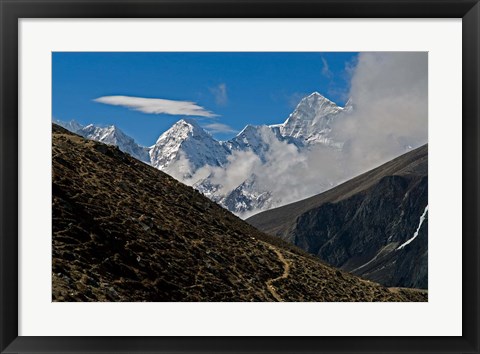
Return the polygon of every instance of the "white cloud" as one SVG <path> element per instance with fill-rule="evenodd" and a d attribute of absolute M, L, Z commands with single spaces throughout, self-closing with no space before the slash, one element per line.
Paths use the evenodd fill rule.
<path fill-rule="evenodd" d="M 348 154 L 344 155 L 349 158 L 345 163 L 353 173 L 361 172 L 376 166 L 405 152 L 409 145 L 414 148 L 425 144 L 428 140 L 428 59 L 426 52 L 373 52 L 360 54 L 352 76 L 350 94 L 354 107 L 352 114 L 343 117 L 337 121 L 333 128 L 339 141 L 348 141 Z"/>
<path fill-rule="evenodd" d="M 224 196 L 246 180 L 255 171 L 262 165 L 260 158 L 250 150 L 245 151 L 233 151 L 233 153 L 227 157 L 228 162 L 224 167 L 205 165 L 197 170 L 192 176 L 184 173 L 177 168 L 177 162 L 169 166 L 170 170 L 164 170 L 173 176 L 183 183 L 191 186 L 198 182 L 203 180 L 208 177 L 211 183 L 221 185 L 221 188 L 215 193 L 219 196 Z M 175 173 L 171 174 L 173 170 Z"/>
<path fill-rule="evenodd" d="M 211 133 L 233 133 L 238 132 L 227 124 L 219 123 L 210 123 L 203 126 L 203 128 L 204 128 Z"/>
<path fill-rule="evenodd" d="M 210 88 L 210 92 L 214 95 L 217 105 L 222 105 L 220 106 L 226 105 L 228 101 L 227 88 L 226 83 L 222 83 L 217 86 L 212 88 Z"/>
<path fill-rule="evenodd" d="M 218 190 L 219 194 L 225 194 L 231 191 L 249 178 L 253 171 L 257 170 L 262 163 L 258 156 L 248 149 L 247 151 L 234 151 L 233 154 L 228 157 L 228 163 L 227 168 L 216 167 L 211 170 L 213 183 L 222 185 L 221 189 Z"/>
<path fill-rule="evenodd" d="M 164 171 L 165 172 L 174 178 L 180 181 L 188 181 L 189 176 L 191 176 L 192 171 L 192 167 L 189 161 L 185 156 L 184 152 L 180 152 L 180 156 L 178 160 L 174 164 L 170 164 Z"/>
<path fill-rule="evenodd" d="M 181 101 L 153 98 L 148 98 L 125 96 L 104 96 L 94 99 L 94 101 L 105 104 L 124 107 L 145 113 L 152 114 L 186 115 L 193 116 L 210 117 L 214 117 L 218 116 L 193 102 L 187 101 Z"/>

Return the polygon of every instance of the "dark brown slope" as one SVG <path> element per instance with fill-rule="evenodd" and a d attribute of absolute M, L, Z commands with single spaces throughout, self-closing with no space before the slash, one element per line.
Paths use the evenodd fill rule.
<path fill-rule="evenodd" d="M 361 276 L 381 283 L 388 286 L 398 286 L 427 288 L 428 282 L 427 269 L 428 245 L 427 230 L 427 220 L 423 222 L 415 240 L 399 250 L 404 242 L 413 237 L 419 225 L 419 221 L 428 203 L 428 146 L 425 145 L 355 178 L 324 193 L 289 205 L 257 214 L 246 221 L 263 231 L 288 241 L 317 256 L 328 263 Z"/>
<path fill-rule="evenodd" d="M 278 240 L 260 232 L 203 196 L 193 189 L 182 184 L 165 174 L 132 158 L 113 147 L 86 140 L 53 125 L 53 301 L 426 301 L 426 293 L 406 290 L 391 290 L 332 268 Z"/>

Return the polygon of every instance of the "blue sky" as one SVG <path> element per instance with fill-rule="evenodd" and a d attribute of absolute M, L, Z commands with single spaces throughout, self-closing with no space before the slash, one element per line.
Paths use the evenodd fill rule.
<path fill-rule="evenodd" d="M 216 139 L 223 140 L 231 138 L 247 124 L 256 125 L 282 123 L 288 116 L 302 97 L 317 91 L 342 106 L 347 99 L 351 70 L 355 65 L 358 53 L 148 53 L 110 53 L 54 52 L 52 56 L 52 118 L 67 121 L 75 118 L 80 124 L 116 125 L 142 145 L 148 146 L 154 144 L 159 135 L 181 118 L 193 118 L 209 130 Z M 153 101 L 147 99 L 161 99 Z"/>

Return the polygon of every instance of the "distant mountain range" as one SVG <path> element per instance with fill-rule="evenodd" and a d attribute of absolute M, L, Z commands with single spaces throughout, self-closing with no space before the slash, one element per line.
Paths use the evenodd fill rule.
<path fill-rule="evenodd" d="M 315 92 L 301 100 L 296 108 L 283 124 L 255 126 L 248 125 L 235 137 L 228 141 L 217 141 L 192 119 L 181 119 L 159 137 L 154 145 L 147 147 L 141 146 L 115 126 L 100 127 L 92 125 L 83 126 L 75 121 L 63 122 L 55 119 L 55 123 L 86 138 L 117 146 L 123 151 L 134 157 L 170 174 L 179 180 L 194 187 L 213 200 L 240 216 L 244 216 L 282 204 L 285 195 L 272 191 L 266 183 L 261 181 L 263 175 L 267 174 L 269 169 L 275 169 L 277 164 L 281 163 L 275 155 L 281 155 L 282 150 L 296 154 L 309 150 L 312 146 L 320 145 L 337 151 L 343 145 L 331 136 L 332 122 L 343 113 L 350 111 L 353 106 L 340 107 L 320 94 Z M 237 162 L 245 158 L 245 154 L 256 168 L 241 172 L 237 180 L 225 187 L 222 176 L 233 171 Z M 324 181 L 318 184 L 318 191 L 331 187 L 336 181 Z M 298 195 L 298 199 L 307 195 Z"/>
<path fill-rule="evenodd" d="M 85 301 L 350 301 L 427 301 L 427 292 L 413 289 L 390 289 L 329 266 L 312 256 L 278 238 L 264 234 L 207 198 L 196 190 L 179 182 L 168 175 L 122 152 L 116 147 L 85 139 L 53 124 L 52 141 L 52 296 L 54 302 Z M 142 150 L 113 129 L 102 131 L 81 128 L 83 133 L 119 146 L 142 156 Z M 386 186 L 380 192 L 393 190 L 414 183 L 400 178 L 378 182 Z M 405 250 L 416 247 L 417 239 L 423 239 L 423 228 L 420 235 L 407 245 L 406 238 L 394 235 L 391 242 Z M 423 204 L 422 194 L 416 192 L 404 203 L 416 205 Z M 417 224 L 419 207 L 411 210 L 411 215 L 397 218 Z M 364 258 L 355 260 L 355 265 L 366 262 L 366 257 L 374 255 L 366 253 Z M 165 139 L 160 139 L 162 144 L 169 145 Z M 190 131 L 187 124 L 181 130 Z"/>
<path fill-rule="evenodd" d="M 340 107 L 316 91 L 301 100 L 295 109 L 282 124 L 253 126 L 248 124 L 237 136 L 227 141 L 217 141 L 193 119 L 181 119 L 161 135 L 151 147 L 142 147 L 114 126 L 100 127 L 89 125 L 85 127 L 73 121 L 67 123 L 55 121 L 59 125 L 86 138 L 118 146 L 122 151 L 167 173 L 182 182 L 195 188 L 214 201 L 241 217 L 245 218 L 256 213 L 309 197 L 327 190 L 359 173 L 346 163 L 342 162 L 350 149 L 349 141 L 341 141 L 334 129 L 334 125 L 353 112 L 354 108 L 350 101 L 344 107 Z M 400 148 L 400 153 L 408 151 L 411 147 Z"/>
<path fill-rule="evenodd" d="M 330 264 L 341 269 L 388 286 L 428 288 L 428 146 L 424 145 L 372 170 L 323 193 L 301 201 L 254 215 L 246 221 L 260 230 L 289 242 L 316 256 Z"/>

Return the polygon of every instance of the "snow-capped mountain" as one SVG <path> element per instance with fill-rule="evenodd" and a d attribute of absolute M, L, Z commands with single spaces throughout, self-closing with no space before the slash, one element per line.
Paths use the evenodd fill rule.
<path fill-rule="evenodd" d="M 214 166 L 223 166 L 227 161 L 227 157 L 230 153 L 229 149 L 223 144 L 216 140 L 198 125 L 198 123 L 191 119 L 181 119 L 159 137 L 156 143 L 150 149 L 150 159 L 151 165 L 161 170 L 173 170 L 176 163 L 184 178 L 189 178 L 197 170 L 205 165 Z"/>
<path fill-rule="evenodd" d="M 265 125 L 257 126 L 248 125 L 234 138 L 223 143 L 231 152 L 252 152 L 259 158 L 263 165 L 258 168 L 251 168 L 246 162 L 239 168 L 232 157 L 236 155 L 230 155 L 229 164 L 221 164 L 223 175 L 242 173 L 250 167 L 251 171 L 237 186 L 226 192 L 215 173 L 210 174 L 202 180 L 196 182 L 195 187 L 207 196 L 225 207 L 229 210 L 243 217 L 259 211 L 282 205 L 284 196 L 276 194 L 272 191 L 282 189 L 258 183 L 259 178 L 258 174 L 269 174 L 290 163 L 287 158 L 294 156 L 298 159 L 299 155 L 306 155 L 308 151 L 320 147 L 324 149 L 337 151 L 341 150 L 343 143 L 335 140 L 331 133 L 334 120 L 351 110 L 351 106 L 340 107 L 318 93 L 314 92 L 302 100 L 284 123 L 269 126 Z M 331 180 L 315 180 L 317 193 L 335 185 Z M 297 199 L 308 197 L 300 192 Z"/>
<path fill-rule="evenodd" d="M 90 139 L 108 144 L 117 146 L 122 151 L 129 154 L 137 159 L 148 163 L 150 162 L 149 155 L 149 149 L 141 146 L 136 143 L 133 138 L 130 137 L 124 133 L 117 127 L 113 125 L 105 127 L 100 127 L 90 124 L 77 131 L 78 134 Z"/>
<path fill-rule="evenodd" d="M 317 92 L 315 92 L 310 95 L 302 99 L 301 101 L 283 124 L 277 125 L 273 125 L 272 128 L 278 128 L 280 134 L 284 137 L 289 137 L 300 141 L 305 144 L 317 144 L 319 143 L 327 145 L 337 146 L 341 143 L 334 141 L 330 135 L 332 127 L 332 122 L 337 118 L 339 114 L 344 112 L 344 108 L 337 105 Z"/>
<path fill-rule="evenodd" d="M 267 158 L 267 154 L 271 148 L 272 142 L 283 140 L 278 131 L 274 130 L 270 126 L 264 125 L 259 126 L 247 125 L 236 137 L 224 143 L 231 151 L 243 151 L 252 150 L 264 163 Z"/>
<path fill-rule="evenodd" d="M 54 119 L 53 122 L 70 131 L 75 133 L 79 130 L 83 128 L 83 126 L 74 120 L 71 120 L 67 122 L 59 120 Z"/>
<path fill-rule="evenodd" d="M 91 124 L 84 126 L 74 120 L 67 122 L 63 122 L 58 120 L 54 120 L 54 123 L 58 124 L 66 129 L 89 139 L 101 142 L 106 144 L 118 146 L 120 150 L 143 162 L 150 163 L 149 153 L 149 149 L 141 146 L 136 143 L 133 138 L 132 138 L 127 135 L 117 127 L 113 125 L 105 127 L 96 126 Z"/>
<path fill-rule="evenodd" d="M 233 211 L 240 215 L 246 215 L 255 210 L 268 210 L 282 201 L 264 186 L 262 187 L 258 185 L 257 175 L 253 174 L 250 177 L 219 201 L 219 203 L 229 210 Z"/>

